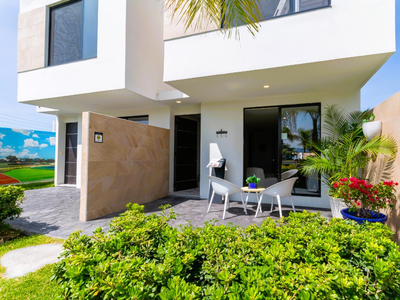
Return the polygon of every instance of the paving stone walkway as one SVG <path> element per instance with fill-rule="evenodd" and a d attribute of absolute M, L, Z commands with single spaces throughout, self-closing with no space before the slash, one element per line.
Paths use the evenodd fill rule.
<path fill-rule="evenodd" d="M 109 227 L 108 225 L 109 221 L 120 214 L 116 213 L 99 219 L 86 222 L 80 222 L 79 219 L 80 190 L 72 187 L 54 187 L 44 189 L 30 190 L 25 192 L 26 198 L 22 205 L 23 211 L 20 218 L 8 222 L 15 228 L 21 229 L 29 234 L 37 233 L 59 238 L 67 238 L 69 234 L 79 229 L 83 231 L 84 234 L 91 235 L 96 228 L 101 227 L 107 231 Z M 236 225 L 247 226 L 251 224 L 261 224 L 265 218 L 270 217 L 275 219 L 279 219 L 279 213 L 276 208 L 272 213 L 269 212 L 270 204 L 264 204 L 262 208 L 264 212 L 255 219 L 256 203 L 249 203 L 247 207 L 248 215 L 244 214 L 242 205 L 236 202 L 231 202 L 231 208 L 227 211 L 225 220 L 222 220 L 223 209 L 223 205 L 219 204 L 213 204 L 209 213 L 206 213 L 207 207 L 207 199 L 198 199 L 179 197 L 167 197 L 149 203 L 145 205 L 145 213 L 160 213 L 160 205 L 170 204 L 177 214 L 181 214 L 174 220 L 169 223 L 174 226 L 190 222 L 194 227 L 203 226 L 205 221 L 216 219 L 220 221 L 216 224 L 226 224 L 231 222 Z M 331 218 L 331 214 L 330 210 L 319 210 L 306 208 L 309 211 L 314 212 L 321 211 L 322 216 Z M 283 206 L 283 216 L 289 215 L 290 208 Z M 304 208 L 296 207 L 296 211 L 302 212 Z"/>

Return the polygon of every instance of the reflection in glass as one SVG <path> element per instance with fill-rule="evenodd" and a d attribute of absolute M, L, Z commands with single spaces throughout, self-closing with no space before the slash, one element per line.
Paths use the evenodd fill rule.
<path fill-rule="evenodd" d="M 281 132 L 282 160 L 281 171 L 282 173 L 291 169 L 298 169 L 300 162 L 308 156 L 312 154 L 312 142 L 319 142 L 321 134 L 320 129 L 321 116 L 319 106 L 302 106 L 300 107 L 284 107 L 281 111 Z M 299 173 L 296 174 L 299 178 L 294 187 L 294 194 L 315 195 L 319 195 L 320 191 L 320 184 L 318 178 L 318 173 L 312 176 L 305 176 Z"/>

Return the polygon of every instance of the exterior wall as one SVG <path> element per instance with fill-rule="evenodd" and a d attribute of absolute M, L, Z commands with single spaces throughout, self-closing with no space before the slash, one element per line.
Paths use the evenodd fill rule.
<path fill-rule="evenodd" d="M 360 109 L 360 95 L 357 90 L 352 93 L 346 94 L 317 94 L 286 96 L 254 100 L 249 100 L 225 102 L 203 103 L 201 107 L 201 185 L 200 195 L 203 199 L 208 197 L 208 170 L 206 166 L 209 160 L 209 143 L 217 143 L 223 156 L 227 159 L 227 171 L 224 178 L 242 187 L 243 181 L 243 122 L 244 108 L 309 103 L 316 103 L 320 102 L 322 111 L 326 105 L 336 103 L 341 106 L 350 111 Z M 329 201 L 326 187 L 322 186 L 321 198 L 294 196 L 294 201 L 295 205 L 303 206 L 329 208 Z M 217 138 L 215 132 L 222 129 L 229 131 L 227 137 Z M 289 204 L 288 199 L 283 199 L 282 204 Z M 232 199 L 239 200 L 238 195 L 234 195 Z"/>
<path fill-rule="evenodd" d="M 261 27 L 254 38 L 244 26 L 240 27 L 240 40 L 233 38 L 224 38 L 223 33 L 216 31 L 165 41 L 164 81 L 169 82 L 193 78 L 272 68 L 345 58 L 362 56 L 383 53 L 391 53 L 395 51 L 395 0 L 376 1 L 372 0 L 332 0 L 332 7 L 325 8 L 269 20 L 261 22 Z"/>
<path fill-rule="evenodd" d="M 164 40 L 179 38 L 186 36 L 218 30 L 220 28 L 214 24 L 209 23 L 207 24 L 202 24 L 202 27 L 196 28 L 195 24 L 199 20 L 198 16 L 193 22 L 194 26 L 185 30 L 185 27 L 182 21 L 179 21 L 181 17 L 177 13 L 173 19 L 172 17 L 172 11 L 165 9 L 164 12 Z"/>
<path fill-rule="evenodd" d="M 377 106 L 373 110 L 377 120 L 382 120 L 382 135 L 387 135 L 393 137 L 400 149 L 400 92 L 399 92 Z M 371 163 L 365 171 L 364 176 L 369 179 L 375 184 L 382 181 L 392 180 L 400 183 L 400 155 L 398 151 L 395 162 L 388 162 L 384 157 L 379 157 L 375 163 Z M 387 223 L 395 232 L 395 239 L 400 246 L 400 189 L 398 186 L 397 191 L 398 191 L 396 207 L 389 215 Z"/>
<path fill-rule="evenodd" d="M 84 111 L 82 115 L 82 176 L 80 220 L 84 221 L 94 219 L 115 212 L 123 210 L 128 202 L 146 203 L 168 195 L 169 179 L 169 130 Z M 103 143 L 94 143 L 94 132 L 103 132 Z"/>
<path fill-rule="evenodd" d="M 127 7 L 126 32 L 126 88 L 146 97 L 152 99 L 156 99 L 157 94 L 160 90 L 163 82 L 163 53 L 164 55 L 162 1 L 137 0 L 133 1 L 129 0 L 126 3 Z"/>
<path fill-rule="evenodd" d="M 109 0 L 99 0 L 98 37 L 98 45 L 97 58 L 78 61 L 66 64 L 48 67 L 21 73 L 18 76 L 18 101 L 22 103 L 26 101 L 83 94 L 125 88 L 126 56 L 126 0 L 115 1 Z M 39 0 L 35 1 L 22 0 L 20 11 L 25 13 L 29 8 L 46 10 L 45 6 L 60 2 L 60 1 Z M 43 36 L 43 42 L 47 37 Z M 36 38 L 41 37 L 37 34 Z"/>
<path fill-rule="evenodd" d="M 45 64 L 45 55 L 46 33 L 46 7 L 40 7 L 28 12 L 20 14 L 18 22 L 18 38 L 17 71 L 21 72 L 41 68 L 43 68 Z"/>

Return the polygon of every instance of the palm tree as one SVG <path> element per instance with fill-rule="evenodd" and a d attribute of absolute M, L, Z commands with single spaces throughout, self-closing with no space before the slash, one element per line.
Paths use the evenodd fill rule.
<path fill-rule="evenodd" d="M 346 113 L 336 105 L 325 107 L 325 122 L 323 125 L 323 131 L 326 136 L 322 138 L 320 143 L 313 143 L 313 155 L 306 158 L 301 164 L 301 172 L 306 175 L 310 175 L 316 172 L 320 172 L 324 183 L 331 187 L 333 182 L 345 177 L 358 177 L 361 169 L 366 167 L 369 161 L 379 154 L 388 155 L 393 159 L 397 151 L 397 145 L 393 138 L 386 136 L 377 136 L 369 141 L 363 136 L 361 124 L 363 119 L 370 113 L 367 111 Z"/>
<path fill-rule="evenodd" d="M 177 14 L 179 17 L 179 21 L 182 21 L 186 29 L 192 27 L 196 30 L 200 30 L 204 27 L 210 24 L 214 24 L 216 27 L 226 31 L 229 37 L 231 34 L 231 29 L 235 27 L 236 29 L 236 36 L 238 36 L 237 25 L 246 24 L 247 29 L 254 35 L 258 31 L 259 25 L 259 21 L 263 19 L 259 5 L 260 0 L 183 0 L 165 0 L 165 10 L 170 11 L 173 19 Z"/>
<path fill-rule="evenodd" d="M 299 128 L 298 131 L 298 138 L 303 148 L 303 153 L 307 152 L 306 151 L 306 148 L 308 148 L 312 139 L 313 133 L 313 129 L 308 130 L 301 128 Z"/>

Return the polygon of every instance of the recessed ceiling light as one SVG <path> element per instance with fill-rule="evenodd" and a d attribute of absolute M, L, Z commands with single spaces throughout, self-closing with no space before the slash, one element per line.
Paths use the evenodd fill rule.
<path fill-rule="evenodd" d="M 179 100 L 175 102 L 179 104 L 181 103 L 183 103 Z"/>
<path fill-rule="evenodd" d="M 268 85 L 264 85 L 263 88 L 267 89 L 267 88 L 271 87 Z"/>

